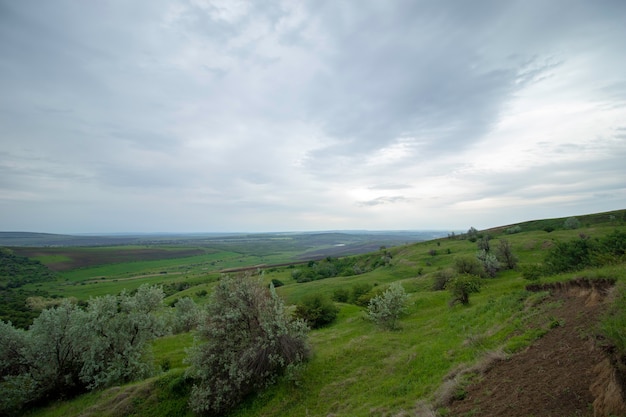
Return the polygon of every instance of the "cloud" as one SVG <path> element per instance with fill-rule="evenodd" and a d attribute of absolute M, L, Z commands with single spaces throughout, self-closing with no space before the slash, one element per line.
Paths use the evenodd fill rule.
<path fill-rule="evenodd" d="M 618 208 L 624 205 L 624 167 L 625 66 L 621 43 L 626 5 L 618 1 L 587 3 L 524 1 L 478 1 L 452 5 L 434 1 L 358 4 L 326 2 L 186 0 L 154 1 L 147 3 L 58 3 L 0 2 L 0 124 L 0 204 L 3 214 L 0 228 L 47 231 L 200 230 L 260 230 L 362 228 L 466 227 L 472 218 L 489 226 L 536 214 Z M 117 219 L 100 220 L 111 212 Z"/>

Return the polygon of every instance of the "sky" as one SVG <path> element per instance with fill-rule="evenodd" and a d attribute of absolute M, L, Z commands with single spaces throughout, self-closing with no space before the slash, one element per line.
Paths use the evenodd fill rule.
<path fill-rule="evenodd" d="M 318 230 L 466 230 L 471 226 L 480 229 L 536 219 L 572 216 L 626 208 L 626 1 L 536 0 L 411 1 L 397 0 L 263 0 L 116 0 L 86 1 L 0 0 L 0 230 L 56 233 L 313 231 Z"/>

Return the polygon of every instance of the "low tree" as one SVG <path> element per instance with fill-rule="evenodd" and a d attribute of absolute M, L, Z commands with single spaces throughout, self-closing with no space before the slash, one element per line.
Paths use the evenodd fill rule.
<path fill-rule="evenodd" d="M 398 328 L 398 321 L 402 314 L 406 312 L 406 304 L 408 297 L 403 287 L 400 283 L 392 283 L 388 289 L 381 294 L 374 297 L 369 301 L 368 310 L 368 318 L 380 326 L 387 329 L 394 330 Z"/>
<path fill-rule="evenodd" d="M 477 246 L 479 251 L 480 251 L 490 252 L 490 236 L 485 234 L 482 238 L 477 241 Z"/>
<path fill-rule="evenodd" d="M 492 253 L 488 252 L 483 249 L 476 254 L 476 258 L 481 262 L 484 273 L 487 277 L 493 278 L 496 276 L 497 272 L 500 268 L 500 264 L 496 256 Z"/>
<path fill-rule="evenodd" d="M 124 292 L 118 296 L 108 296 L 91 299 L 86 310 L 69 300 L 64 300 L 57 306 L 43 310 L 27 331 L 16 329 L 9 323 L 0 322 L 0 411 L 3 416 L 14 413 L 26 404 L 70 397 L 87 390 L 147 376 L 152 368 L 151 361 L 145 360 L 150 341 L 166 331 L 162 318 L 156 312 L 162 306 L 163 292 L 160 288 L 143 285 L 134 295 Z"/>
<path fill-rule="evenodd" d="M 190 406 L 196 413 L 224 414 L 241 402 L 247 395 L 265 388 L 287 369 L 304 361 L 309 353 L 306 337 L 307 326 L 303 321 L 292 319 L 285 311 L 283 302 L 277 295 L 272 285 L 269 289 L 260 280 L 244 275 L 233 277 L 223 277 L 216 287 L 198 329 L 202 342 L 191 349 L 187 360 L 190 365 L 187 375 L 195 380 L 190 399 Z"/>
<path fill-rule="evenodd" d="M 27 332 L 22 329 L 16 328 L 9 322 L 0 321 L 0 415 L 17 415 L 25 403 L 33 399 L 36 386 L 34 380 L 28 373 L 29 365 L 26 357 L 28 344 L 27 337 Z"/>
<path fill-rule="evenodd" d="M 89 346 L 89 333 L 86 329 L 86 313 L 68 300 L 57 307 L 43 310 L 30 327 L 27 336 L 27 345 L 25 357 L 28 364 L 28 373 L 36 383 L 36 392 L 32 394 L 34 398 L 47 398 L 70 397 L 85 390 L 86 386 L 80 378 L 83 359 Z"/>
<path fill-rule="evenodd" d="M 569 230 L 578 229 L 581 225 L 580 221 L 575 217 L 571 217 L 565 220 L 563 225 L 565 229 L 571 229 Z"/>
<path fill-rule="evenodd" d="M 464 274 L 475 275 L 481 277 L 485 276 L 484 268 L 481 262 L 475 257 L 462 256 L 456 259 L 454 265 L 455 271 L 459 274 Z"/>
<path fill-rule="evenodd" d="M 468 230 L 466 234 L 468 240 L 472 242 L 476 242 L 479 236 L 478 235 L 478 230 L 472 226 Z"/>
<path fill-rule="evenodd" d="M 173 331 L 175 333 L 188 332 L 196 328 L 199 322 L 201 311 L 198 305 L 189 297 L 184 297 L 178 300 L 174 308 Z"/>
<path fill-rule="evenodd" d="M 450 281 L 448 287 L 452 295 L 452 298 L 450 304 L 453 305 L 459 303 L 465 305 L 469 304 L 469 295 L 480 291 L 481 284 L 480 277 L 468 274 L 460 274 Z"/>
<path fill-rule="evenodd" d="M 506 269 L 515 269 L 517 265 L 518 260 L 517 256 L 513 254 L 512 246 L 508 240 L 503 239 L 499 241 L 499 243 L 496 252 L 496 256 L 499 262 L 504 265 Z"/>
<path fill-rule="evenodd" d="M 448 268 L 448 269 L 439 270 L 434 273 L 434 279 L 432 289 L 434 291 L 439 291 L 444 290 L 449 282 L 453 279 L 455 274 L 454 270 Z"/>
<path fill-rule="evenodd" d="M 307 295 L 296 307 L 295 315 L 306 322 L 311 328 L 319 328 L 334 322 L 339 312 L 339 308 L 331 301 L 325 297 L 319 294 Z"/>
<path fill-rule="evenodd" d="M 165 320 L 155 313 L 163 306 L 164 293 L 161 287 L 142 285 L 133 296 L 124 291 L 118 296 L 109 295 L 90 300 L 87 312 L 88 316 L 85 327 L 88 336 L 89 346 L 84 357 L 81 378 L 90 389 L 109 386 L 115 383 L 121 383 L 149 376 L 155 371 L 150 361 L 146 360 L 149 355 L 149 342 L 167 332 Z"/>

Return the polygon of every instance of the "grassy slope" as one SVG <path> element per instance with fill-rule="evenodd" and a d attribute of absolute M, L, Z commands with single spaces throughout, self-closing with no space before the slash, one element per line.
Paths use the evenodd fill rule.
<path fill-rule="evenodd" d="M 412 415 L 418 401 L 432 401 L 447 374 L 458 367 L 476 362 L 489 351 L 498 348 L 511 352 L 528 344 L 549 327 L 551 304 L 538 304 L 544 294 L 532 294 L 525 291 L 526 281 L 515 271 L 501 272 L 497 278 L 485 281 L 481 293 L 472 295 L 470 306 L 448 307 L 448 292 L 431 292 L 432 272 L 448 266 L 459 256 L 474 256 L 476 245 L 467 241 L 445 239 L 393 248 L 393 265 L 358 276 L 334 278 L 297 285 L 291 278 L 287 267 L 265 274 L 266 279 L 279 278 L 286 284 L 278 290 L 288 303 L 294 303 L 307 293 L 318 292 L 330 295 L 338 287 L 350 288 L 360 282 L 382 285 L 399 280 L 410 293 L 410 312 L 402 321 L 402 330 L 395 332 L 382 331 L 364 319 L 363 310 L 353 305 L 342 305 L 339 319 L 332 326 L 310 333 L 314 355 L 295 383 L 285 380 L 261 395 L 251 399 L 232 415 L 238 417 L 269 416 L 393 416 L 405 411 Z M 179 388 L 185 347 L 193 343 L 190 334 L 163 338 L 155 344 L 155 360 L 158 364 L 168 359 L 173 369 L 160 377 L 121 388 L 132 399 L 131 406 L 122 413 L 111 405 L 119 394 L 120 388 L 91 394 L 29 414 L 33 416 L 110 415 L 175 415 L 183 411 L 186 391 Z M 525 231 L 518 234 L 493 236 L 509 239 L 522 264 L 540 262 L 552 239 L 572 240 L 581 232 L 596 238 L 617 228 L 624 230 L 623 212 L 615 219 L 603 214 L 604 222 L 580 217 L 584 227 L 577 230 L 544 232 L 540 222 L 533 222 L 532 227 L 522 226 Z M 550 277 L 544 281 L 564 280 L 577 276 L 613 276 L 626 283 L 626 272 L 621 265 Z M 429 254 L 431 249 L 437 250 L 436 257 Z"/>

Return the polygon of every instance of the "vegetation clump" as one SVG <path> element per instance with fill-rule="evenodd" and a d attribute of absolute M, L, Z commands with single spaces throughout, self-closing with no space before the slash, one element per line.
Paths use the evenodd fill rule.
<path fill-rule="evenodd" d="M 142 286 L 133 296 L 125 292 L 117 296 L 110 295 L 91 299 L 85 310 L 67 300 L 57 307 L 43 310 L 27 331 L 15 328 L 9 323 L 1 322 L 0 343 L 0 395 L 2 399 L 0 411 L 7 414 L 16 413 L 26 405 L 55 399 L 71 397 L 82 392 L 149 376 L 154 370 L 150 361 L 146 360 L 148 343 L 155 338 L 164 334 L 166 330 L 165 322 L 154 313 L 162 307 L 163 293 L 159 287 Z"/>
<path fill-rule="evenodd" d="M 283 303 L 271 286 L 270 290 L 258 280 L 248 276 L 223 277 L 215 289 L 198 331 L 202 342 L 190 350 L 188 375 L 195 380 L 190 397 L 190 406 L 196 413 L 223 414 L 234 408 L 248 395 L 263 389 L 271 384 L 290 367 L 297 366 L 308 357 L 309 350 L 306 336 L 307 326 L 302 320 L 294 320 L 286 313 Z"/>
<path fill-rule="evenodd" d="M 403 286 L 399 283 L 395 282 L 385 291 L 381 294 L 374 297 L 369 301 L 367 314 L 369 319 L 378 325 L 386 329 L 393 330 L 398 329 L 398 320 L 406 311 L 406 304 L 408 297 Z"/>
<path fill-rule="evenodd" d="M 313 294 L 307 296 L 296 306 L 295 315 L 306 322 L 310 327 L 316 329 L 328 325 L 335 321 L 339 312 L 339 308 L 331 301 L 325 297 L 319 294 Z"/>
<path fill-rule="evenodd" d="M 448 287 L 452 295 L 450 303 L 451 306 L 459 303 L 463 305 L 469 305 L 469 298 L 470 294 L 479 292 L 481 287 L 480 277 L 469 274 L 460 274 L 451 280 Z"/>

